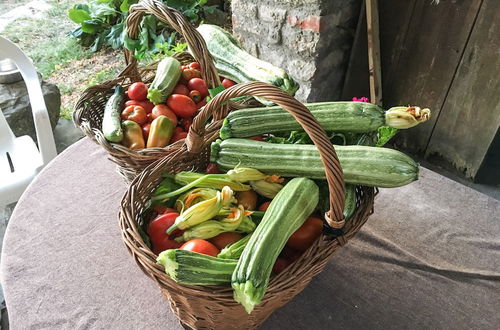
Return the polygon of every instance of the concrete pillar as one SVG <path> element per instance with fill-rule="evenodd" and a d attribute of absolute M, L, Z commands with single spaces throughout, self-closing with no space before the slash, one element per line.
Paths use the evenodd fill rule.
<path fill-rule="evenodd" d="M 337 100 L 340 96 L 361 4 L 361 0 L 232 0 L 232 7 L 233 32 L 244 48 L 252 54 L 277 66 L 284 68 L 301 86 L 295 97 L 302 101 L 314 101 Z"/>

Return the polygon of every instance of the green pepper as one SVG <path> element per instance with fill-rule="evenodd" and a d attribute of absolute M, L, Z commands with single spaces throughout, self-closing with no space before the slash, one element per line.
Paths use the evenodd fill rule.
<path fill-rule="evenodd" d="M 137 123 L 133 121 L 129 120 L 122 121 L 123 135 L 122 145 L 129 148 L 134 150 L 141 149 L 145 148 L 145 143 L 143 135 L 141 126 Z"/>
<path fill-rule="evenodd" d="M 147 148 L 160 147 L 164 147 L 168 145 L 173 134 L 174 130 L 174 125 L 170 119 L 167 116 L 161 115 L 152 121 L 148 138 L 147 143 Z"/>

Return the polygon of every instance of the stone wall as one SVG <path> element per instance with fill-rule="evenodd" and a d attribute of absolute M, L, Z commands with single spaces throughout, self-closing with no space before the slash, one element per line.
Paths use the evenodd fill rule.
<path fill-rule="evenodd" d="M 252 54 L 275 65 L 283 68 L 296 80 L 300 83 L 301 87 L 295 96 L 302 101 L 316 101 L 335 100 L 339 98 L 341 91 L 361 5 L 361 0 L 256 0 L 252 1 L 242 0 L 232 0 L 232 14 L 233 32 L 244 48 Z"/>

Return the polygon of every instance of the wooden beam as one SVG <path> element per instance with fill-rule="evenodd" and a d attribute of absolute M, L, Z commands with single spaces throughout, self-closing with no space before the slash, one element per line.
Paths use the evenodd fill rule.
<path fill-rule="evenodd" d="M 370 98 L 371 102 L 378 105 L 382 105 L 382 80 L 381 76 L 380 53 L 379 26 L 378 4 L 377 0 L 366 0 L 367 35 L 368 37 L 368 56 L 369 66 L 370 88 Z"/>

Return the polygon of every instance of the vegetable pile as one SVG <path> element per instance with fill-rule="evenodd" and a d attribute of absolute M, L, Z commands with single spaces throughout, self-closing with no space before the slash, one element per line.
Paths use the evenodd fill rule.
<path fill-rule="evenodd" d="M 121 144 L 133 150 L 137 150 L 147 148 L 164 147 L 185 138 L 196 112 L 206 104 L 209 92 L 205 82 L 201 77 L 201 69 L 199 63 L 193 62 L 183 66 L 174 57 L 167 57 L 159 62 L 156 74 L 152 83 L 148 86 L 142 82 L 136 82 L 130 85 L 125 93 L 120 85 L 115 87 L 114 93 L 107 101 L 104 113 L 102 125 L 103 134 L 108 141 Z M 225 78 L 222 84 L 227 88 L 235 84 L 231 81 Z"/>
<path fill-rule="evenodd" d="M 163 180 L 151 197 L 150 217 L 143 219 L 143 228 L 148 234 L 152 249 L 158 255 L 157 261 L 174 281 L 185 285 L 231 285 L 235 298 L 250 314 L 263 298 L 272 276 L 280 273 L 296 261 L 323 235 L 342 235 L 342 230 L 331 230 L 321 218 L 329 208 L 329 191 L 319 153 L 308 136 L 289 114 L 279 107 L 237 110 L 229 114 L 220 131 L 220 139 L 211 144 L 211 162 L 204 173 L 182 172 L 175 174 L 165 174 Z M 396 150 L 381 147 L 400 129 L 410 128 L 428 119 L 431 111 L 414 107 L 396 107 L 386 111 L 377 106 L 363 102 L 331 102 L 307 105 L 334 143 L 345 177 L 345 197 L 344 218 L 348 222 L 355 214 L 358 203 L 356 192 L 357 186 L 398 187 L 418 179 L 418 164 L 406 155 Z"/>

